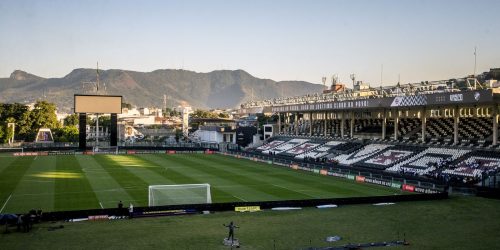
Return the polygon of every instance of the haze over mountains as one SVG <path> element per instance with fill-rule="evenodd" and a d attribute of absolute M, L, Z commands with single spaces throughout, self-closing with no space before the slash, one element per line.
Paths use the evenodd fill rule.
<path fill-rule="evenodd" d="M 143 107 L 163 107 L 163 96 L 167 94 L 167 103 L 169 107 L 181 105 L 187 105 L 197 108 L 234 108 L 245 102 L 253 99 L 257 100 L 273 98 L 284 96 L 293 96 L 319 92 L 323 91 L 323 86 L 302 81 L 284 81 L 276 82 L 272 80 L 257 78 L 242 70 L 220 70 L 207 73 L 200 73 L 184 70 L 165 69 L 148 72 L 141 72 L 111 69 L 112 70 L 99 70 L 100 82 L 105 83 L 107 95 L 123 95 L 124 102 Z M 73 107 L 73 94 L 85 92 L 89 94 L 96 92 L 88 92 L 92 84 L 82 84 L 86 82 L 96 82 L 96 69 L 76 69 L 62 78 L 43 78 L 18 70 L 14 71 L 9 78 L 0 78 L 0 102 L 12 102 L 27 103 L 41 99 L 45 99 L 56 104 L 61 111 L 70 112 Z M 105 85 L 101 84 L 101 91 Z"/>

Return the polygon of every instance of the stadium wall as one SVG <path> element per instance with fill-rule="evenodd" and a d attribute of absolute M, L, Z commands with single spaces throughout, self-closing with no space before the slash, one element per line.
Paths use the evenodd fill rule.
<path fill-rule="evenodd" d="M 140 217 L 163 216 L 202 213 L 205 211 L 217 212 L 228 211 L 234 211 L 236 207 L 241 207 L 258 206 L 262 209 L 297 207 L 311 207 L 328 204 L 343 205 L 366 204 L 371 204 L 393 202 L 400 202 L 448 199 L 448 193 L 435 193 L 437 194 L 399 195 L 364 197 L 334 198 L 330 199 L 293 200 L 273 201 L 251 202 L 216 203 L 208 204 L 173 205 L 169 206 L 145 207 L 134 207 L 133 217 Z M 98 209 L 54 212 L 43 213 L 41 220 L 45 221 L 76 220 L 104 220 L 119 216 L 126 214 L 126 208 L 120 210 L 116 207 L 111 209 Z"/>

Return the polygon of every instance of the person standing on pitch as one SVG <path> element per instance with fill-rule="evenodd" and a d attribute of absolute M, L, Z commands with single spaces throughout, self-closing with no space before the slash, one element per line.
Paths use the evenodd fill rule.
<path fill-rule="evenodd" d="M 133 216 L 133 207 L 132 203 L 130 203 L 129 210 L 129 218 L 131 219 Z"/>
<path fill-rule="evenodd" d="M 233 244 L 234 238 L 234 230 L 235 228 L 239 228 L 238 226 L 234 225 L 233 221 L 231 221 L 229 225 L 227 225 L 223 224 L 223 226 L 227 227 L 229 230 L 229 232 L 227 240 L 231 240 L 231 244 Z"/>
<path fill-rule="evenodd" d="M 123 205 L 122 201 L 120 200 L 118 204 L 118 216 L 121 218 L 124 216 Z"/>

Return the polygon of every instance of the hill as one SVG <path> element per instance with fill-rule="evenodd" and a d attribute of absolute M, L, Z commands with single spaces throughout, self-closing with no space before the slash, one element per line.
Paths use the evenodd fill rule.
<path fill-rule="evenodd" d="M 142 72 L 114 69 L 99 71 L 100 81 L 106 84 L 107 94 L 122 95 L 125 102 L 140 106 L 149 107 L 154 106 L 163 107 L 163 96 L 167 94 L 167 102 L 168 106 L 187 105 L 197 108 L 232 108 L 253 98 L 257 100 L 288 96 L 302 95 L 312 93 L 322 92 L 323 86 L 303 81 L 282 81 L 278 82 L 268 79 L 257 78 L 242 70 L 220 70 L 207 73 L 199 73 L 187 70 L 165 69 L 148 72 Z M 88 89 L 90 85 L 84 86 L 83 82 L 96 82 L 96 70 L 79 68 L 61 78 L 43 78 L 18 70 L 14 71 L 9 78 L 0 78 L 0 102 L 16 102 L 25 103 L 44 98 L 56 104 L 60 110 L 70 111 L 73 105 L 73 94 L 78 93 L 83 93 L 83 89 Z"/>

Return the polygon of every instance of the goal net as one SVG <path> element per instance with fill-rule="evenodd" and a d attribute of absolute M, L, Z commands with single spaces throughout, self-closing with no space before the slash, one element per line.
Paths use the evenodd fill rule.
<path fill-rule="evenodd" d="M 206 184 L 192 184 L 170 185 L 153 185 L 149 186 L 149 200 L 148 205 L 151 206 L 177 205 L 182 204 L 196 204 L 211 203 L 211 198 L 210 185 L 205 183 Z"/>

